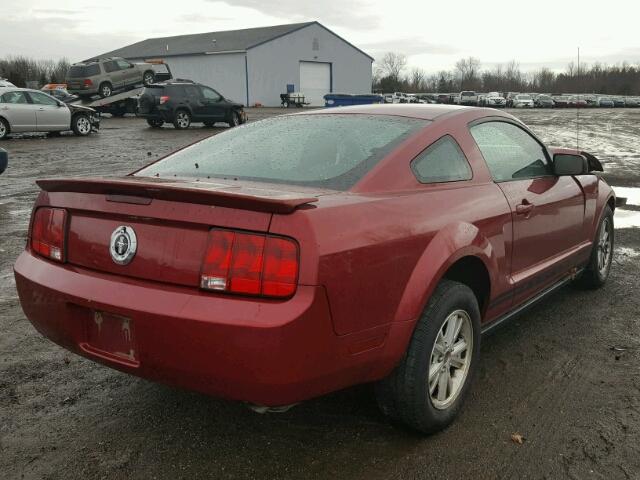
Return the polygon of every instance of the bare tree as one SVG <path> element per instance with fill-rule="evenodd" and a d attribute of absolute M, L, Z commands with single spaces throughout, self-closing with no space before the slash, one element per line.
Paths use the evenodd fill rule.
<path fill-rule="evenodd" d="M 407 62 L 407 56 L 401 53 L 391 52 L 387 52 L 383 57 L 378 66 L 379 71 L 383 77 L 388 77 L 397 82 L 400 81 L 402 73 L 406 66 Z"/>
<path fill-rule="evenodd" d="M 476 89 L 480 86 L 479 77 L 480 63 L 479 59 L 470 56 L 469 58 L 461 59 L 454 65 L 460 82 L 460 89 Z"/>
<path fill-rule="evenodd" d="M 424 88 L 425 81 L 426 75 L 423 69 L 416 67 L 411 70 L 409 76 L 409 80 L 410 88 L 415 92 L 421 92 Z"/>

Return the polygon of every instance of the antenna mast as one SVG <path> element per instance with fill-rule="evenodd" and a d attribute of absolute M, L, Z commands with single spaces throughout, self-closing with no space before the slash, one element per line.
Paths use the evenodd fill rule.
<path fill-rule="evenodd" d="M 580 110 L 578 101 L 576 102 L 576 150 L 580 151 L 579 150 L 579 110 Z M 580 47 L 577 47 L 577 65 L 578 85 L 578 89 L 580 89 Z M 580 99 L 580 94 L 577 97 L 578 100 Z"/>

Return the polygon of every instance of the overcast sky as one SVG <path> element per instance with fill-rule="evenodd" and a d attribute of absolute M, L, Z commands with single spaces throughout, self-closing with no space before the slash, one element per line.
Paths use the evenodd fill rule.
<path fill-rule="evenodd" d="M 111 0 L 107 2 L 90 0 L 2 0 L 0 20 L 0 58 L 12 55 L 24 55 L 40 58 L 66 58 L 77 61 L 151 37 L 236 29 L 317 20 L 374 57 L 380 57 L 388 50 L 406 53 L 410 66 L 422 67 L 430 73 L 452 68 L 458 58 L 469 56 L 477 56 L 485 67 L 515 59 L 526 71 L 546 65 L 555 70 L 563 69 L 569 61 L 575 61 L 577 46 L 581 47 L 581 60 L 588 62 L 640 62 L 640 2 L 613 0 L 605 2 L 546 0 L 525 3 L 511 0 L 440 2 L 397 0 L 278 0 L 183 0 L 172 2 L 168 0 Z"/>

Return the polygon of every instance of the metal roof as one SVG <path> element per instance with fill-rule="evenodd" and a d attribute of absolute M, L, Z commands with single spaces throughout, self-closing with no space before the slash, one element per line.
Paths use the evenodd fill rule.
<path fill-rule="evenodd" d="M 300 23 L 236 30 L 154 38 L 147 39 L 122 48 L 105 53 L 95 58 L 114 56 L 128 58 L 140 58 L 144 59 L 182 55 L 227 53 L 234 52 L 244 52 L 249 49 L 314 24 L 321 26 L 334 35 L 338 36 L 316 21 Z M 369 57 L 369 56 L 345 40 L 339 37 L 354 48 Z"/>

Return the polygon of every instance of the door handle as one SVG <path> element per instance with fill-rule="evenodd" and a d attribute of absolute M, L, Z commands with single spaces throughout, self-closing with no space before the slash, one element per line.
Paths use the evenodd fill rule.
<path fill-rule="evenodd" d="M 525 199 L 526 200 L 523 200 L 521 204 L 516 205 L 516 214 L 523 215 L 524 215 L 528 218 L 534 207 L 534 205 Z"/>
<path fill-rule="evenodd" d="M 45 110 L 44 107 L 41 107 L 37 109 L 40 111 L 44 111 Z"/>

